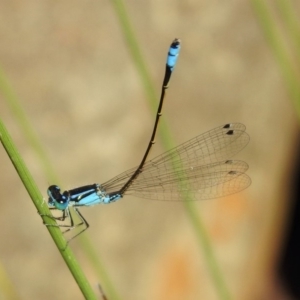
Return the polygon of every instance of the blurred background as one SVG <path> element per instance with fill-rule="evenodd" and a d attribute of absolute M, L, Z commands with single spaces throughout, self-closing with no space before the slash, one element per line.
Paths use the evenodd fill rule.
<path fill-rule="evenodd" d="M 248 162 L 252 184 L 247 190 L 229 197 L 196 203 L 197 213 L 201 218 L 210 238 L 215 256 L 231 299 L 300 299 L 294 270 L 299 262 L 299 252 L 289 247 L 294 236 L 292 227 L 296 204 L 297 170 L 299 166 L 299 129 L 296 110 L 292 100 L 298 98 L 285 69 L 285 62 L 280 61 L 271 39 L 264 29 L 265 16 L 260 14 L 259 1 L 158 1 L 125 1 L 132 26 L 155 87 L 158 98 L 164 73 L 166 55 L 170 44 L 175 37 L 182 38 L 182 49 L 168 92 L 163 114 L 177 145 L 201 133 L 228 122 L 244 122 L 251 139 L 250 144 L 236 157 Z M 131 55 L 113 2 L 105 1 L 3 1 L 0 5 L 0 62 L 3 73 L 9 83 L 60 179 L 64 190 L 87 184 L 104 182 L 139 163 L 149 140 L 155 116 L 146 99 L 145 89 Z M 211 277 L 206 259 L 182 203 L 167 203 L 127 197 L 116 203 L 80 209 L 91 226 L 86 233 L 108 273 L 121 299 L 186 299 L 221 299 Z M 4 150 L 0 147 L 1 172 L 0 177 L 0 256 L 2 268 L 20 299 L 83 299 L 82 295 L 61 257 Z M 1 85 L 0 102 L 0 114 L 28 167 L 46 198 L 46 191 L 51 182 L 16 118 L 19 107 L 13 112 Z M 289 39 L 291 31 L 286 25 L 291 18 L 284 19 L 280 0 L 274 4 L 271 0 L 267 5 L 273 21 L 277 26 L 292 65 L 297 66 L 297 48 Z M 79 238 L 70 243 L 91 285 L 98 294 L 97 285 L 101 281 L 82 246 Z M 164 151 L 159 135 L 151 158 Z M 297 1 L 287 1 L 296 13 L 300 7 Z"/>

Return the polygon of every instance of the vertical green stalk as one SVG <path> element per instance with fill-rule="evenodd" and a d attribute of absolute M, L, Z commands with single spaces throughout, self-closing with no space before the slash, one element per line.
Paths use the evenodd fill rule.
<path fill-rule="evenodd" d="M 297 59 L 298 66 L 299 66 L 300 60 L 300 27 L 299 16 L 297 16 L 297 11 L 292 5 L 291 1 L 289 0 L 277 0 L 276 2 L 278 7 L 278 11 L 282 17 L 283 20 L 286 28 L 286 32 L 293 45 Z"/>
<path fill-rule="evenodd" d="M 17 97 L 9 83 L 1 66 L 0 67 L 0 90 L 2 93 L 6 102 L 9 106 L 19 125 L 25 137 L 35 152 L 40 161 L 42 162 L 41 165 L 45 174 L 46 174 L 47 178 L 50 182 L 59 182 L 58 178 L 39 140 L 33 128 L 19 102 Z"/>
<path fill-rule="evenodd" d="M 121 0 L 111 0 L 114 8 L 126 43 L 130 54 L 142 82 L 147 100 L 154 113 L 157 109 L 157 105 L 158 97 L 155 88 L 152 82 L 151 77 L 140 48 L 137 40 L 135 36 L 134 31 L 132 26 L 123 1 Z M 162 137 L 162 143 L 166 149 L 172 149 L 175 145 L 171 137 L 170 131 L 164 119 L 160 119 L 160 125 L 158 129 Z M 171 42 L 174 37 L 171 37 L 169 42 Z"/>
<path fill-rule="evenodd" d="M 56 173 L 53 168 L 51 163 L 38 138 L 19 101 L 7 79 L 4 72 L 0 66 L 0 90 L 2 93 L 6 102 L 10 108 L 19 126 L 28 142 L 28 143 L 36 154 L 45 173 L 48 182 L 59 184 L 60 182 Z M 95 270 L 98 276 L 101 280 L 101 284 L 110 298 L 110 300 L 119 300 L 120 298 L 117 293 L 112 283 L 104 266 L 104 263 L 100 261 L 100 259 L 92 245 L 86 233 L 79 237 L 79 240 L 82 246 L 85 250 L 87 256 Z"/>
<path fill-rule="evenodd" d="M 48 224 L 55 225 L 55 221 L 45 216 L 50 214 L 48 207 L 43 198 L 38 188 L 25 164 L 17 150 L 10 136 L 1 119 L 0 120 L 0 140 L 16 170 L 28 193 L 37 209 L 39 214 L 43 215 L 43 221 Z M 83 272 L 80 267 L 73 254 L 69 247 L 66 248 L 66 242 L 59 228 L 48 226 L 47 228 L 63 258 L 83 294 L 86 299 L 97 299 Z"/>
<path fill-rule="evenodd" d="M 113 5 L 116 12 L 120 25 L 131 56 L 139 73 L 145 92 L 147 99 L 153 111 L 156 111 L 157 102 L 157 98 L 153 84 L 144 60 L 127 13 L 123 0 L 112 0 Z M 231 299 L 231 297 L 223 276 L 216 260 L 210 240 L 199 214 L 197 214 L 197 208 L 194 202 L 187 199 L 185 199 L 185 208 L 189 219 L 194 229 L 198 241 L 203 251 L 204 256 L 216 290 L 220 299 L 227 300 Z M 164 147 L 168 149 L 172 148 L 175 144 L 173 140 L 169 129 L 165 121 L 163 119 L 160 125 L 159 130 L 161 134 Z M 175 37 L 171 37 L 170 40 Z"/>
<path fill-rule="evenodd" d="M 108 300 L 120 300 L 121 298 L 116 289 L 103 262 L 99 255 L 99 251 L 96 251 L 95 248 L 92 244 L 90 239 L 88 238 L 86 234 L 81 234 L 79 237 L 81 241 L 81 245 L 86 255 L 89 259 L 92 264 L 92 265 L 95 270 L 97 275 L 101 280 L 101 288 L 105 290 L 104 291 L 108 298 Z"/>
<path fill-rule="evenodd" d="M 2 264 L 0 262 L 0 299 L 18 300 L 21 299 L 15 290 L 15 289 L 8 276 Z"/>
<path fill-rule="evenodd" d="M 293 64 L 290 58 L 287 50 L 284 46 L 284 41 L 279 32 L 278 27 L 272 15 L 268 6 L 264 0 L 251 0 L 255 12 L 262 28 L 266 38 L 271 50 L 272 51 L 281 71 L 287 87 L 289 93 L 295 107 L 298 118 L 300 121 L 300 86 L 296 70 L 296 68 Z"/>

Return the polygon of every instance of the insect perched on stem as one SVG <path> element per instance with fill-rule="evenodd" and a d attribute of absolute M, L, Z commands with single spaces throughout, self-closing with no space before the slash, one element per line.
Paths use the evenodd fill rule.
<path fill-rule="evenodd" d="M 60 217 L 48 216 L 53 219 L 63 221 L 69 217 L 69 224 L 45 225 L 49 226 L 66 227 L 64 233 L 79 227 L 79 231 L 69 241 L 87 229 L 89 225 L 78 209 L 84 206 L 91 206 L 99 204 L 108 204 L 116 201 L 129 194 L 144 198 L 159 200 L 185 200 L 187 196 L 194 195 L 196 199 L 207 199 L 225 196 L 241 191 L 250 185 L 251 180 L 245 173 L 248 168 L 247 162 L 229 159 L 246 146 L 249 141 L 249 137 L 245 130 L 245 126 L 240 123 L 231 123 L 220 126 L 196 137 L 148 161 L 148 155 L 153 145 L 169 81 L 177 60 L 180 49 L 180 40 L 175 38 L 169 49 L 160 100 L 152 134 L 148 146 L 139 166 L 126 171 L 104 183 L 87 185 L 62 192 L 58 185 L 51 185 L 47 191 L 49 198 L 48 204 L 51 209 L 59 210 L 63 212 Z M 79 218 L 79 222 L 75 222 L 70 211 L 71 206 Z"/>

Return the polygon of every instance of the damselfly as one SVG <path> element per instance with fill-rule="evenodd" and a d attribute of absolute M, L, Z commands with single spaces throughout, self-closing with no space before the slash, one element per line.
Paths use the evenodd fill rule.
<path fill-rule="evenodd" d="M 108 204 L 116 201 L 129 194 L 148 199 L 161 200 L 209 199 L 229 195 L 241 191 L 250 185 L 251 180 L 245 173 L 248 168 L 248 164 L 242 161 L 228 159 L 246 146 L 249 141 L 249 137 L 243 124 L 235 123 L 225 124 L 198 136 L 146 162 L 146 160 L 153 145 L 159 120 L 169 81 L 177 60 L 180 49 L 180 40 L 175 39 L 169 49 L 160 100 L 152 134 L 148 146 L 139 166 L 124 172 L 108 181 L 102 184 L 91 184 L 62 192 L 58 185 L 51 185 L 47 191 L 49 198 L 48 204 L 50 208 L 62 211 L 61 217 L 47 216 L 56 220 L 63 221 L 69 217 L 69 224 L 45 225 L 49 226 L 66 227 L 64 233 L 75 228 L 80 228 L 78 233 L 71 238 L 78 236 L 90 226 L 77 208 L 102 204 Z M 72 206 L 80 221 L 75 222 L 70 211 Z"/>

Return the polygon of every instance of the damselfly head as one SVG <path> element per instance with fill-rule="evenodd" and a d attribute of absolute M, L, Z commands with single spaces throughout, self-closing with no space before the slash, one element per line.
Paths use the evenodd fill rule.
<path fill-rule="evenodd" d="M 49 197 L 48 200 L 48 206 L 50 207 L 54 207 L 57 209 L 61 210 L 65 210 L 69 204 L 70 198 L 66 192 L 62 193 L 60 192 L 61 190 L 57 185 L 53 185 L 48 188 L 47 193 Z"/>

